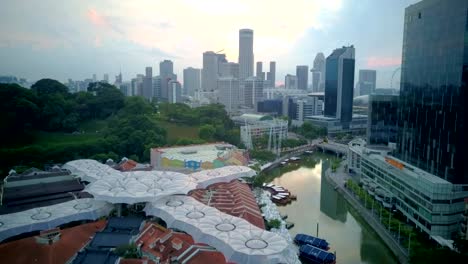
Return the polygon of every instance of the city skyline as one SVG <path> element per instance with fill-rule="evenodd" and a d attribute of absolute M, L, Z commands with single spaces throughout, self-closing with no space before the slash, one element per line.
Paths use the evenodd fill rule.
<path fill-rule="evenodd" d="M 255 31 L 254 49 L 255 61 L 277 61 L 277 84 L 283 83 L 285 74 L 294 74 L 296 65 L 307 65 L 311 68 L 316 53 L 323 52 L 327 57 L 335 47 L 353 44 L 356 48 L 356 69 L 375 69 L 378 73 L 377 87 L 390 87 L 391 74 L 401 63 L 401 44 L 403 8 L 417 1 L 403 0 L 375 4 L 371 1 L 365 1 L 358 7 L 346 0 L 338 1 L 302 1 L 295 4 L 298 13 L 288 19 L 278 19 L 284 15 L 281 2 L 260 2 L 248 5 L 244 2 L 206 2 L 202 4 L 191 1 L 175 1 L 167 4 L 170 10 L 161 15 L 158 2 L 118 3 L 106 2 L 93 3 L 69 2 L 65 8 L 47 1 L 39 8 L 21 1 L 6 2 L 0 13 L 5 23 L 0 26 L 0 55 L 5 59 L 0 62 L 0 74 L 13 75 L 34 81 L 46 77 L 62 80 L 90 78 L 95 72 L 99 77 L 107 72 L 112 79 L 122 69 L 123 80 L 128 80 L 144 71 L 144 66 L 152 66 L 156 73 L 158 62 L 168 58 L 174 62 L 174 73 L 182 77 L 182 70 L 187 67 L 202 68 L 202 52 L 224 50 L 229 61 L 237 62 L 238 52 L 238 30 L 244 28 L 249 28 Z M 54 19 L 42 17 L 36 8 L 48 9 Z M 259 13 L 255 10 L 265 4 L 269 5 L 269 12 Z M 389 14 L 374 10 L 377 4 L 380 10 L 390 9 Z M 14 19 L 20 14 L 26 18 L 19 22 Z M 363 23 L 368 19 L 375 19 L 376 23 Z M 195 26 L 206 30 L 192 30 Z M 42 30 L 36 30 L 36 23 Z M 218 23 L 210 23 L 214 18 Z M 37 68 L 43 69 L 38 73 Z"/>

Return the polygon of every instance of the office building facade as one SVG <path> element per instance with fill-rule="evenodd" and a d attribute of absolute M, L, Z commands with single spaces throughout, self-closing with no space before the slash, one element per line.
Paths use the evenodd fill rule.
<path fill-rule="evenodd" d="M 269 72 L 267 74 L 267 84 L 269 88 L 273 88 L 275 87 L 276 77 L 276 62 L 272 61 L 271 63 L 270 61 Z"/>
<path fill-rule="evenodd" d="M 254 76 L 254 64 L 253 41 L 253 30 L 249 29 L 241 29 L 239 32 L 239 56 L 238 60 L 240 72 L 240 79 L 243 80 L 249 77 Z"/>
<path fill-rule="evenodd" d="M 324 54 L 320 52 L 316 56 L 314 60 L 312 72 L 312 91 L 315 92 L 324 92 L 325 82 L 326 62 Z"/>
<path fill-rule="evenodd" d="M 183 83 L 184 89 L 183 89 L 185 94 L 190 96 L 194 96 L 200 91 L 201 83 L 201 71 L 202 70 L 190 67 L 183 70 Z"/>
<path fill-rule="evenodd" d="M 212 92 L 216 90 L 217 89 L 218 69 L 219 65 L 218 64 L 218 54 L 215 53 L 211 51 L 208 51 L 203 53 L 203 63 L 202 76 L 201 80 L 202 90 L 205 92 Z"/>
<path fill-rule="evenodd" d="M 182 101 L 182 88 L 180 82 L 179 82 L 175 80 L 170 80 L 168 83 L 168 88 L 169 86 L 168 93 L 168 102 L 171 103 L 181 103 Z"/>
<path fill-rule="evenodd" d="M 460 184 L 468 184 L 468 166 L 466 149 L 468 145 L 467 136 L 467 125 L 468 109 L 467 104 L 468 62 L 468 17 L 467 13 L 468 2 L 464 0 L 445 1 L 441 0 L 425 0 L 406 8 L 405 13 L 402 60 L 400 100 L 398 111 L 398 123 L 397 152 L 400 159 L 453 183 Z"/>
<path fill-rule="evenodd" d="M 288 74 L 285 77 L 285 89 L 298 89 L 298 83 L 297 76 Z"/>
<path fill-rule="evenodd" d="M 263 100 L 263 81 L 254 77 L 249 77 L 242 82 L 243 84 L 244 106 L 251 108 L 256 108 L 258 103 L 258 102 Z"/>
<path fill-rule="evenodd" d="M 356 85 L 356 91 L 357 93 L 353 96 L 357 96 L 368 95 L 374 93 L 376 88 L 376 71 L 374 70 L 359 70 L 359 77 L 358 81 Z"/>
<path fill-rule="evenodd" d="M 153 98 L 153 92 L 152 77 L 153 79 L 152 72 L 152 67 L 146 67 L 145 70 L 145 76 L 143 80 L 143 94 L 142 94 L 144 98 L 151 101 Z"/>
<path fill-rule="evenodd" d="M 300 66 L 296 66 L 297 85 L 297 88 L 303 90 L 307 90 L 308 88 L 308 75 L 309 70 L 308 66 L 304 65 L 298 65 Z"/>
<path fill-rule="evenodd" d="M 225 110 L 229 113 L 236 111 L 239 107 L 240 88 L 239 79 L 232 77 L 220 77 L 218 80 L 218 94 L 219 102 L 225 106 Z"/>
<path fill-rule="evenodd" d="M 373 94 L 369 96 L 368 116 L 367 139 L 368 144 L 373 145 L 388 145 L 388 143 L 396 143 L 397 131 L 397 118 L 398 100 L 399 96 L 395 95 L 379 95 Z"/>
<path fill-rule="evenodd" d="M 168 85 L 169 81 L 173 80 L 177 80 L 177 76 L 174 74 L 173 69 L 173 62 L 169 60 L 165 60 L 161 62 L 160 61 L 159 67 L 160 65 L 160 74 L 159 74 L 161 81 L 160 98 L 159 96 L 158 100 L 163 101 L 168 101 L 168 91 L 169 87 Z"/>
<path fill-rule="evenodd" d="M 339 119 L 343 125 L 344 129 L 351 122 L 352 118 L 353 95 L 354 85 L 355 55 L 355 50 L 353 46 L 336 49 L 334 50 L 331 55 L 327 57 L 326 62 L 325 94 L 325 104 L 324 115 L 328 117 L 333 117 Z"/>
<path fill-rule="evenodd" d="M 260 62 L 260 61 L 256 63 L 256 76 L 257 78 L 262 80 L 265 81 L 265 72 L 263 72 L 263 62 Z"/>
<path fill-rule="evenodd" d="M 220 70 L 220 77 L 228 77 L 239 78 L 239 65 L 238 63 L 230 62 L 225 62 L 220 65 L 221 69 Z"/>

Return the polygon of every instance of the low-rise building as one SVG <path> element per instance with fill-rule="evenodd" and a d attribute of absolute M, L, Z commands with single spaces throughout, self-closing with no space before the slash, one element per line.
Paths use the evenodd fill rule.
<path fill-rule="evenodd" d="M 223 142 L 215 143 L 183 146 L 162 148 L 151 148 L 151 164 L 153 168 L 174 168 L 194 170 L 219 168 L 228 165 L 248 165 L 248 154 L 243 150 L 238 149 L 234 146 Z"/>
<path fill-rule="evenodd" d="M 248 185 L 237 180 L 234 180 L 228 183 L 221 183 L 213 184 L 204 189 L 195 189 L 189 193 L 190 196 L 205 204 L 215 208 L 225 213 L 242 218 L 254 225 L 260 228 L 265 229 L 264 219 L 252 191 Z"/>
<path fill-rule="evenodd" d="M 326 128 L 329 134 L 339 133 L 343 132 L 364 133 L 366 132 L 368 119 L 367 115 L 353 114 L 352 120 L 344 126 L 342 121 L 338 118 L 323 116 L 324 115 L 315 116 L 311 116 L 305 117 L 304 121 L 310 121 L 313 125 L 321 127 Z"/>
<path fill-rule="evenodd" d="M 447 239 L 453 238 L 461 230 L 462 215 L 465 209 L 464 199 L 468 196 L 468 186 L 453 184 L 447 181 L 400 160 L 381 151 L 366 147 L 362 142 L 355 141 L 351 141 L 349 145 L 351 154 L 348 162 L 350 169 L 360 169 L 361 179 L 369 188 L 369 193 L 376 196 L 383 193 L 386 197 L 391 198 L 387 201 L 403 214 L 407 219 L 415 224 L 417 228 L 435 238 L 441 237 Z"/>
<path fill-rule="evenodd" d="M 214 248 L 204 244 L 196 243 L 190 235 L 164 228 L 154 223 L 148 223 L 140 234 L 135 240 L 135 243 L 142 253 L 143 257 L 155 263 L 180 263 L 195 264 L 218 263 L 222 264 L 226 262 L 224 255 Z"/>
<path fill-rule="evenodd" d="M 253 141 L 262 137 L 267 136 L 273 140 L 279 145 L 281 140 L 286 139 L 288 134 L 288 121 L 286 120 L 274 118 L 270 116 L 259 115 L 249 114 L 244 114 L 237 117 L 233 117 L 232 119 L 234 123 L 240 125 L 241 142 L 249 149 L 253 149 Z"/>

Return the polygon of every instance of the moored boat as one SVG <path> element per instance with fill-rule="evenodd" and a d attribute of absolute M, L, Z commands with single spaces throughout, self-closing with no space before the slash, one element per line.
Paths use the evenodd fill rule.
<path fill-rule="evenodd" d="M 320 238 L 305 234 L 297 234 L 294 239 L 294 242 L 298 245 L 300 246 L 305 245 L 310 245 L 319 248 L 323 250 L 329 250 L 329 243 L 325 240 Z"/>
<path fill-rule="evenodd" d="M 299 250 L 300 256 L 299 254 L 300 259 L 308 263 L 321 264 L 335 264 L 336 262 L 336 256 L 332 253 L 323 250 L 312 246 L 310 245 L 302 245 Z"/>

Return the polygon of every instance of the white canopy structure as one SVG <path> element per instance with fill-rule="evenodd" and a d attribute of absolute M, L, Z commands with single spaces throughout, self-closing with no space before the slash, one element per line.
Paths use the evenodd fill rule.
<path fill-rule="evenodd" d="M 243 219 L 223 213 L 216 209 L 205 205 L 195 200 L 194 198 L 185 196 L 171 196 L 147 204 L 144 211 L 149 215 L 154 215 L 160 217 L 167 223 L 168 227 L 176 228 L 188 233 L 197 241 L 211 245 L 223 253 L 229 261 L 240 263 L 286 263 L 288 246 L 288 242 L 279 235 L 266 231 L 255 226 Z"/>
<path fill-rule="evenodd" d="M 107 165 L 97 162 L 99 161 L 88 159 L 82 159 L 78 160 L 71 161 L 66 163 L 62 168 L 70 170 L 71 173 L 76 175 L 84 181 L 93 182 L 100 179 L 121 178 L 123 177 L 122 172 L 114 169 Z"/>
<path fill-rule="evenodd" d="M 256 172 L 248 167 L 244 166 L 227 166 L 219 168 L 210 170 L 205 170 L 196 172 L 189 175 L 194 178 L 198 184 L 196 188 L 205 188 L 210 185 L 216 183 L 222 182 L 226 182 L 243 177 L 252 177 L 256 175 Z"/>
<path fill-rule="evenodd" d="M 151 202 L 163 197 L 175 194 L 186 194 L 191 190 L 196 188 L 196 182 L 190 177 L 181 173 L 166 171 L 135 171 L 123 173 L 120 177 L 101 178 L 95 181 L 86 187 L 86 191 L 92 194 L 95 199 L 106 201 L 112 203 L 119 203 L 130 204 L 147 202 Z"/>
<path fill-rule="evenodd" d="M 92 194 L 97 200 L 101 200 L 113 203 L 120 203 L 131 204 L 145 202 L 151 202 L 166 196 L 176 194 L 186 194 L 191 190 L 198 188 L 205 188 L 213 183 L 226 182 L 242 177 L 251 177 L 256 175 L 256 171 L 244 166 L 227 166 L 215 169 L 201 171 L 186 175 L 181 173 L 166 171 L 143 171 L 121 172 L 111 168 L 94 160 L 82 159 L 84 160 L 77 160 L 66 163 L 63 167 L 68 169 L 82 179 L 92 183 L 86 187 L 86 191 Z"/>
<path fill-rule="evenodd" d="M 101 201 L 97 201 L 91 198 L 84 198 L 44 207 L 36 208 L 16 213 L 8 214 L 0 216 L 0 241 L 13 236 L 23 233 L 54 228 L 57 226 L 74 221 L 87 220 L 95 220 L 102 216 L 108 215 L 113 208 L 111 204 Z"/>
<path fill-rule="evenodd" d="M 165 171 L 148 171 L 126 172 L 121 172 L 112 168 L 107 165 L 102 164 L 94 160 L 86 159 L 81 159 L 68 162 L 62 167 L 69 170 L 74 174 L 81 178 L 81 179 L 92 183 L 98 180 L 104 180 L 108 181 L 118 179 L 124 180 L 126 176 L 141 177 L 145 175 L 152 176 L 158 176 L 162 177 L 166 176 L 171 177 L 170 175 L 183 175 L 186 180 L 190 182 L 197 182 L 196 188 L 205 188 L 213 183 L 226 182 L 243 177 L 251 177 L 256 175 L 256 172 L 248 167 L 242 166 L 227 166 L 215 169 L 201 171 L 186 175 L 180 173 Z"/>

